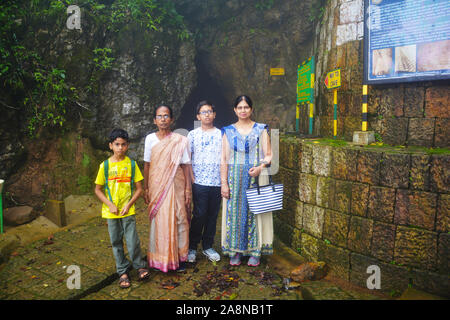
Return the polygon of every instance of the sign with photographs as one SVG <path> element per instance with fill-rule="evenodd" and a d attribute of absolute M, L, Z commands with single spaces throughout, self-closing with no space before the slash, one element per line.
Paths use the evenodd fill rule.
<path fill-rule="evenodd" d="M 365 0 L 364 39 L 364 84 L 371 84 L 433 80 L 450 78 L 450 0 Z"/>

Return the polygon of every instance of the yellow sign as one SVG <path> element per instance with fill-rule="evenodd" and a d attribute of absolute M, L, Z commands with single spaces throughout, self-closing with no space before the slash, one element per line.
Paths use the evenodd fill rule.
<path fill-rule="evenodd" d="M 285 69 L 283 68 L 271 68 L 270 70 L 270 74 L 271 76 L 278 75 L 285 75 Z"/>
<path fill-rule="evenodd" d="M 327 73 L 325 80 L 325 84 L 328 89 L 336 88 L 341 86 L 341 82 L 340 69 L 338 69 Z"/>

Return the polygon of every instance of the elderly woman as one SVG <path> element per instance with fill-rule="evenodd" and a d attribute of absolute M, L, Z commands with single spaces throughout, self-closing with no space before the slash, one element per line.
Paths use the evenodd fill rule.
<path fill-rule="evenodd" d="M 267 125 L 251 121 L 253 106 L 250 97 L 244 95 L 237 97 L 234 106 L 234 111 L 238 118 L 236 123 L 223 128 L 221 171 L 221 192 L 224 199 L 222 207 L 222 249 L 225 255 L 230 256 L 230 264 L 235 266 L 240 264 L 242 256 L 249 256 L 248 266 L 259 266 L 261 254 L 272 254 L 273 250 L 272 244 L 273 240 L 273 224 L 271 212 L 254 215 L 249 209 L 246 195 L 246 191 L 259 175 L 259 185 L 268 185 L 267 166 L 271 163 L 272 157 L 270 142 Z"/>
<path fill-rule="evenodd" d="M 150 224 L 149 244 L 147 257 L 149 266 L 165 272 L 172 270 L 184 271 L 189 247 L 189 224 L 188 215 L 191 198 L 191 187 L 189 166 L 190 160 L 187 147 L 188 143 L 186 137 L 172 132 L 170 127 L 173 122 L 173 110 L 167 106 L 159 106 L 154 113 L 154 122 L 158 128 L 158 132 L 149 134 L 145 139 L 144 168 L 145 201 L 148 205 Z"/>

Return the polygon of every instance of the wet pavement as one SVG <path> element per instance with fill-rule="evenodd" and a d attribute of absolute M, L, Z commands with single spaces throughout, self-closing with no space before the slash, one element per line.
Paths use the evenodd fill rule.
<path fill-rule="evenodd" d="M 187 265 L 186 271 L 164 273 L 152 269 L 149 279 L 141 282 L 137 280 L 137 273 L 133 269 L 130 274 L 132 285 L 127 289 L 120 289 L 105 219 L 98 216 L 78 224 L 63 228 L 49 236 L 18 247 L 11 254 L 8 261 L 0 266 L 0 300 L 64 300 L 68 299 L 81 300 L 299 300 L 308 299 L 321 300 L 362 300 L 387 299 L 380 294 L 373 294 L 366 289 L 357 288 L 345 283 L 333 282 L 330 278 L 298 284 L 290 283 L 288 290 L 286 281 L 289 271 L 303 262 L 302 258 L 277 240 L 275 243 L 275 255 L 268 257 L 263 257 L 258 267 L 249 267 L 244 259 L 240 266 L 230 266 L 228 258 L 224 257 L 217 263 L 211 262 L 198 250 L 196 263 Z M 137 203 L 137 226 L 144 255 L 148 244 L 148 219 L 142 202 Z M 220 254 L 220 229 L 218 225 L 214 247 Z"/>

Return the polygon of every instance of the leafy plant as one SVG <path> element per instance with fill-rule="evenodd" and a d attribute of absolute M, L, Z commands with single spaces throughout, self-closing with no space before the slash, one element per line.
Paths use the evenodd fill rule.
<path fill-rule="evenodd" d="M 89 82 L 83 88 L 78 88 L 67 82 L 65 66 L 52 57 L 48 59 L 34 47 L 27 45 L 34 36 L 31 26 L 37 23 L 44 24 L 49 28 L 53 28 L 55 23 L 63 25 L 67 17 L 66 10 L 69 5 L 76 4 L 87 14 L 92 16 L 100 23 L 106 24 L 107 31 L 117 31 L 129 24 L 137 24 L 142 27 L 148 32 L 163 32 L 174 35 L 179 39 L 185 40 L 190 38 L 190 34 L 185 26 L 183 16 L 177 13 L 173 1 L 159 0 L 117 0 L 108 2 L 95 0 L 34 0 L 26 1 L 2 0 L 0 4 L 0 80 L 3 90 L 7 91 L 17 104 L 10 106 L 0 97 L 1 105 L 15 109 L 19 109 L 24 117 L 26 130 L 30 136 L 34 136 L 39 128 L 46 127 L 65 128 L 71 104 L 81 106 L 77 101 L 82 94 L 96 92 L 102 73 L 114 66 L 115 59 L 110 48 L 97 48 L 93 50 L 93 67 Z"/>
<path fill-rule="evenodd" d="M 117 31 L 123 26 L 133 21 L 150 31 L 163 31 L 164 25 L 168 25 L 176 30 L 177 37 L 181 40 L 186 40 L 190 38 L 190 35 L 184 23 L 183 16 L 177 13 L 177 12 L 172 1 L 145 0 L 117 0 L 112 3 L 111 10 L 110 23 L 108 28 Z"/>
<path fill-rule="evenodd" d="M 380 134 L 377 132 L 374 133 L 375 141 L 377 142 L 381 142 L 382 144 L 383 140 L 381 134 Z"/>
<path fill-rule="evenodd" d="M 255 8 L 259 10 L 267 10 L 272 8 L 274 4 L 274 0 L 258 0 L 255 5 Z"/>
<path fill-rule="evenodd" d="M 317 1 L 313 1 L 310 10 L 310 15 L 309 17 L 310 21 L 314 22 L 315 21 L 319 21 L 323 18 L 328 0 L 315 0 Z"/>
<path fill-rule="evenodd" d="M 93 50 L 94 55 L 94 59 L 93 60 L 95 64 L 95 68 L 98 70 L 104 70 L 111 69 L 113 65 L 113 63 L 115 59 L 110 56 L 111 52 L 113 51 L 109 48 L 97 48 Z"/>

